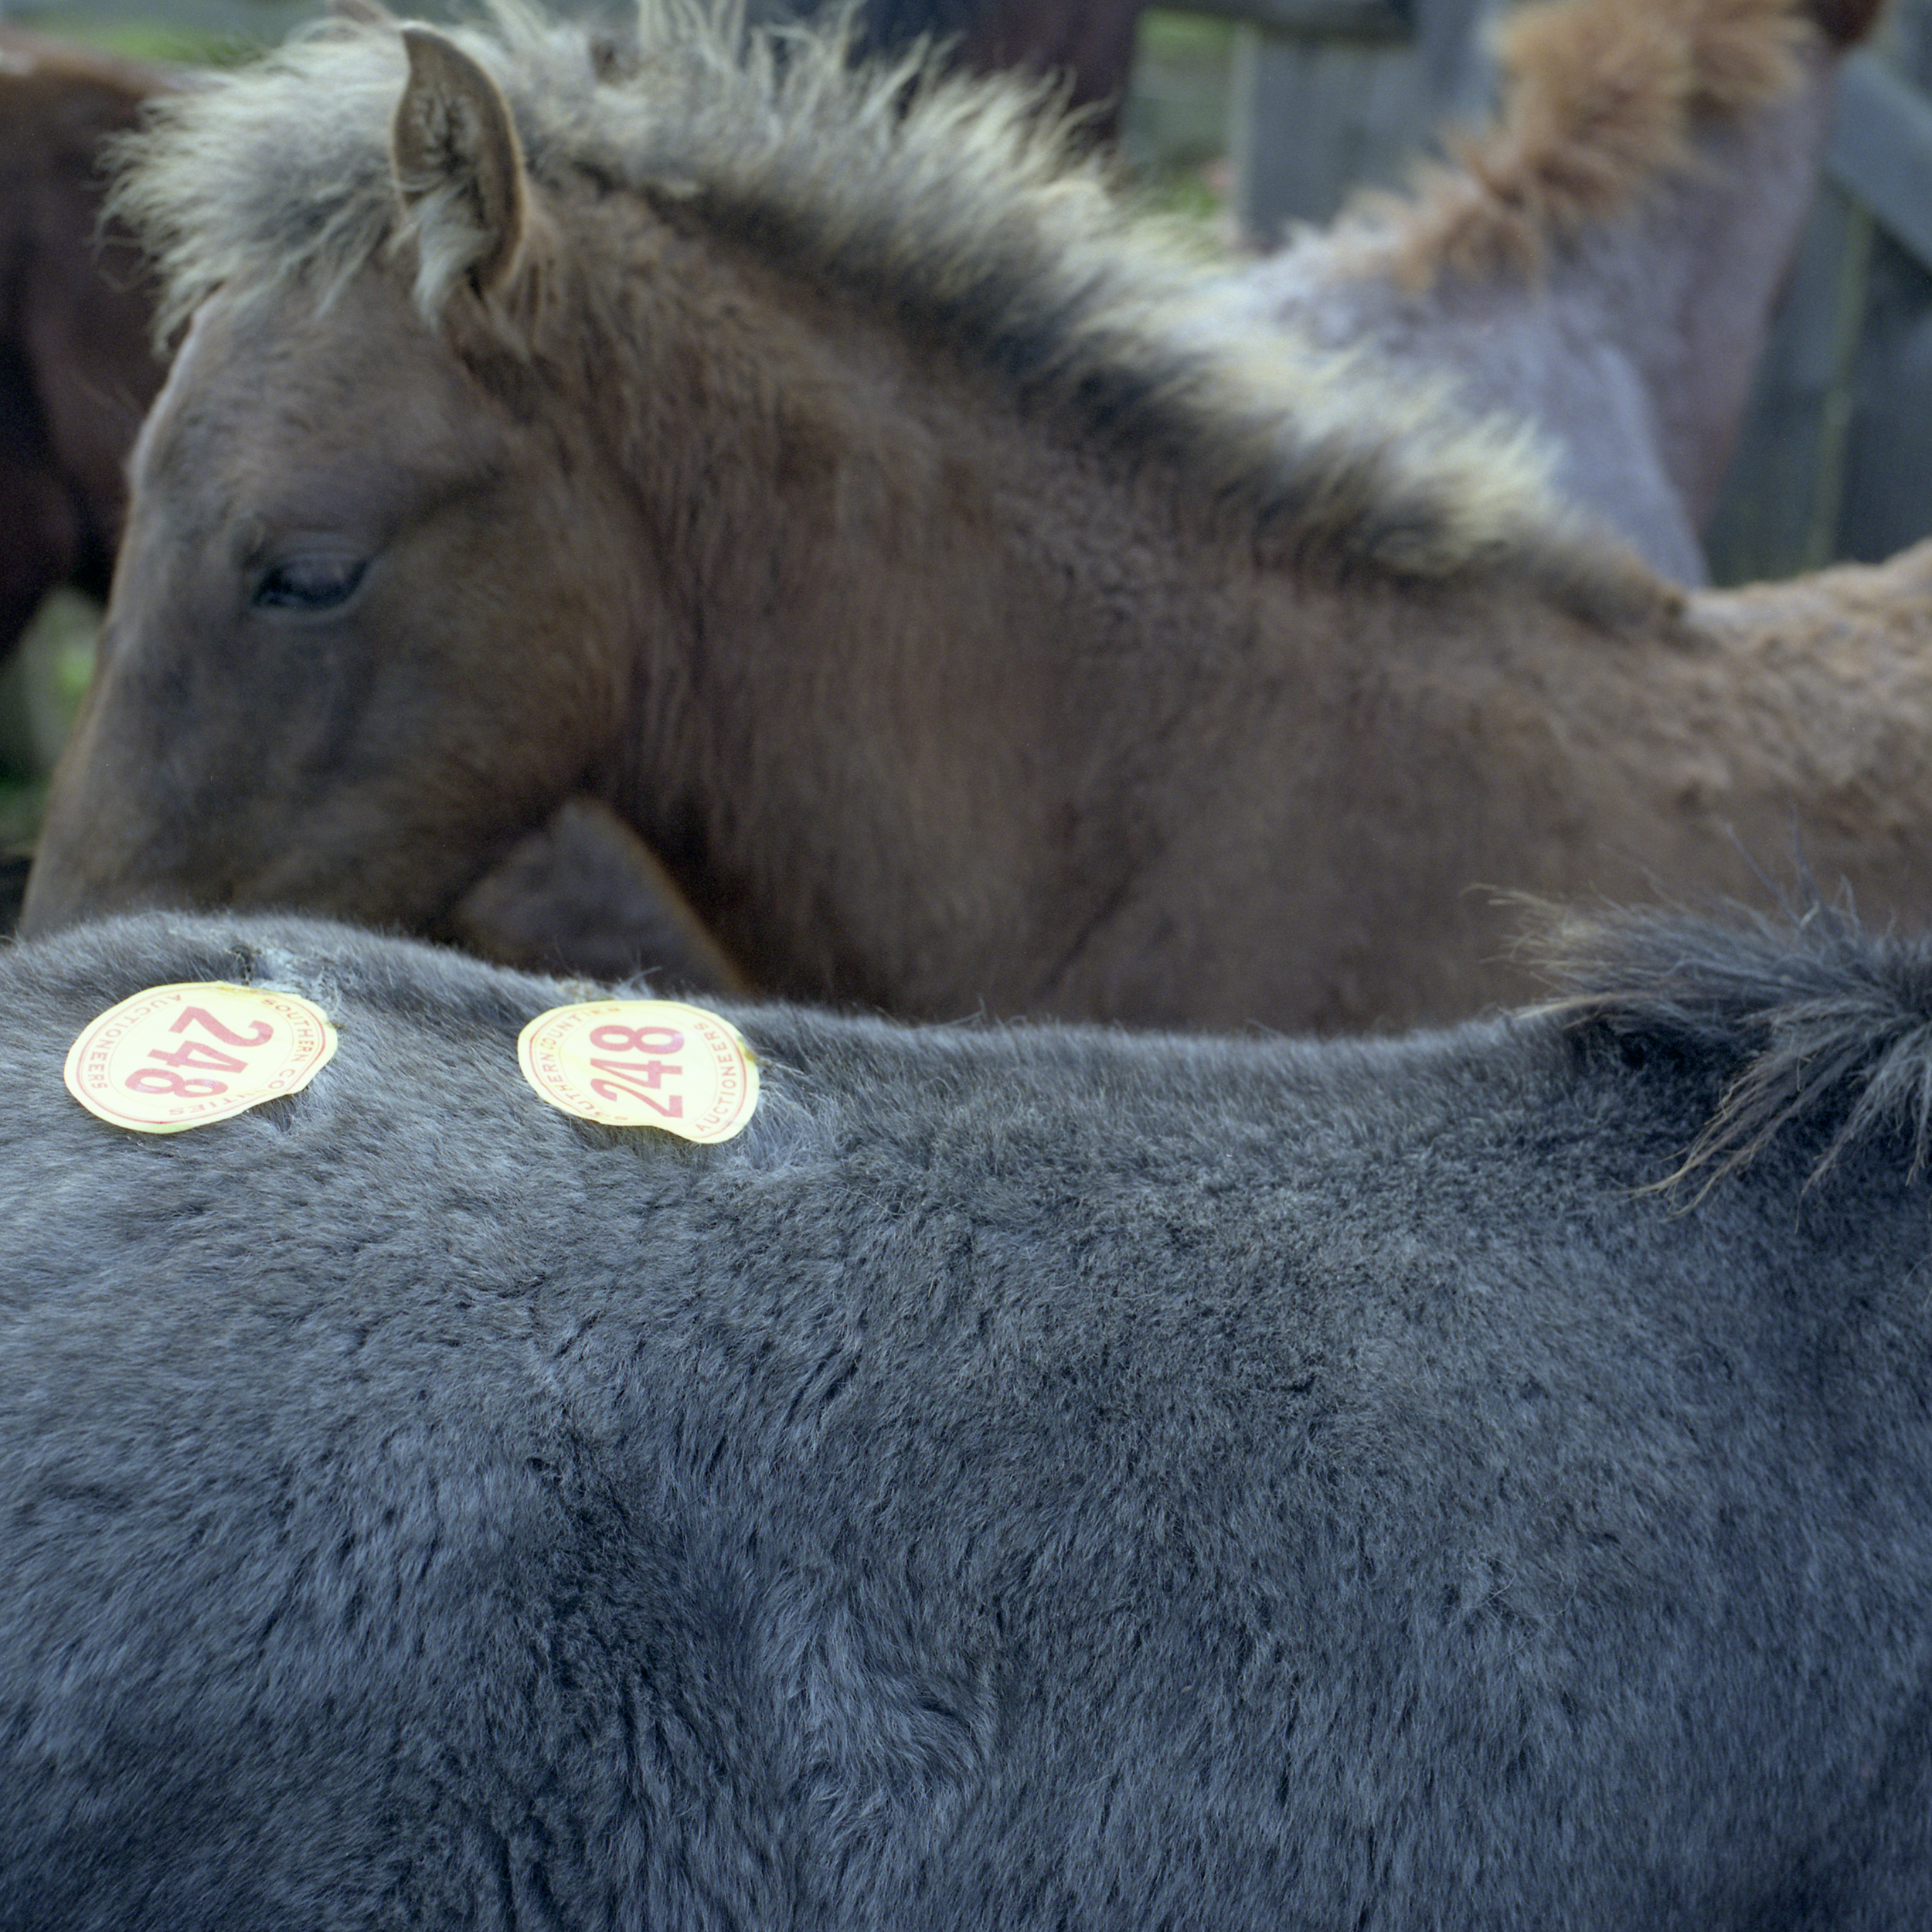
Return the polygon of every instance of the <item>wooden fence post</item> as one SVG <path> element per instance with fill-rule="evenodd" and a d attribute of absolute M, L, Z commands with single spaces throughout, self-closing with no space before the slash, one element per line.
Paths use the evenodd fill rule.
<path fill-rule="evenodd" d="M 1932 529 L 1932 387 L 1913 341 L 1932 327 L 1932 101 L 1876 52 L 1866 51 L 1845 62 L 1820 195 L 1802 240 L 1792 279 L 1761 361 L 1754 396 L 1706 545 L 1713 580 L 1721 583 L 1787 576 L 1847 556 L 1873 558 Z M 1887 284 L 1920 282 L 1920 328 L 1874 328 L 1880 264 Z M 1890 24 L 1894 37 L 1903 20 L 1923 26 L 1931 9 L 1920 0 L 1902 7 Z"/>
<path fill-rule="evenodd" d="M 1191 10 L 1219 13 L 1237 21 L 1227 125 L 1236 219 L 1242 231 L 1258 245 L 1273 245 L 1291 222 L 1326 223 L 1356 185 L 1396 184 L 1427 133 L 1447 117 L 1473 117 L 1487 99 L 1488 73 L 1475 30 L 1491 0 L 1190 0 Z"/>

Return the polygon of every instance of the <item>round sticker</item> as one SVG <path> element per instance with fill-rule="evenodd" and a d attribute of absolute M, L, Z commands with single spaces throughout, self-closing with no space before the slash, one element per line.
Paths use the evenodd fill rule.
<path fill-rule="evenodd" d="M 679 1002 L 610 999 L 549 1009 L 527 1024 L 519 1039 L 519 1063 L 526 1078 L 541 1097 L 565 1112 L 608 1126 L 651 1126 L 699 1143 L 723 1142 L 740 1132 L 754 1111 L 759 1088 L 757 1063 L 736 1029 L 715 1014 Z"/>
<path fill-rule="evenodd" d="M 234 1116 L 265 1100 L 300 1091 L 333 1056 L 336 1032 L 320 1009 L 298 995 L 223 983 L 187 983 L 151 988 L 116 1005 L 90 1024 L 70 1049 L 63 1072 L 73 1098 L 104 1121 L 141 1132 L 172 1133 Z"/>

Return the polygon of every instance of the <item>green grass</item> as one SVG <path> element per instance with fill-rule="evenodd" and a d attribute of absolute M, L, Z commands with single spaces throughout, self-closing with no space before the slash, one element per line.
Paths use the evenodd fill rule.
<path fill-rule="evenodd" d="M 32 841 L 44 811 L 48 777 L 91 678 L 100 625 L 100 607 L 77 593 L 63 590 L 49 596 L 0 675 L 0 852 L 22 849 Z"/>
<path fill-rule="evenodd" d="M 89 15 L 69 15 L 57 8 L 30 9 L 11 15 L 21 26 L 139 61 L 183 66 L 217 67 L 236 66 L 256 56 L 282 37 L 273 31 L 257 36 L 240 32 L 205 30 L 153 22 L 108 21 Z"/>
<path fill-rule="evenodd" d="M 1230 61 L 1236 29 L 1232 22 L 1207 15 L 1151 9 L 1141 15 L 1137 30 L 1136 53 L 1141 62 L 1190 63 L 1200 69 L 1225 76 Z"/>
<path fill-rule="evenodd" d="M 1226 197 L 1219 182 L 1226 148 L 1226 104 L 1235 29 L 1229 22 L 1197 15 L 1153 11 L 1143 15 L 1138 27 L 1134 69 L 1122 117 L 1121 147 L 1130 175 L 1151 205 L 1162 212 L 1209 223 L 1219 222 Z"/>

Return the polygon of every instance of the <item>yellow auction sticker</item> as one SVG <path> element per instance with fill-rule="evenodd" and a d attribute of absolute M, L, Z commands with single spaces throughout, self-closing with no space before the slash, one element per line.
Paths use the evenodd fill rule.
<path fill-rule="evenodd" d="M 608 1126 L 653 1126 L 694 1141 L 716 1144 L 740 1133 L 755 1109 L 758 1092 L 757 1063 L 736 1029 L 713 1013 L 675 1001 L 612 999 L 551 1009 L 529 1022 L 519 1039 L 519 1062 L 526 1077 L 542 1098 L 566 1113 Z"/>
<path fill-rule="evenodd" d="M 235 1116 L 264 1101 L 300 1091 L 332 1057 L 337 1046 L 335 1031 L 321 1009 L 297 995 L 217 982 L 168 985 L 146 989 L 101 1014 L 75 1040 L 66 1056 L 63 1074 L 68 1090 L 80 1104 L 104 1120 L 138 1132 L 170 1134 Z"/>

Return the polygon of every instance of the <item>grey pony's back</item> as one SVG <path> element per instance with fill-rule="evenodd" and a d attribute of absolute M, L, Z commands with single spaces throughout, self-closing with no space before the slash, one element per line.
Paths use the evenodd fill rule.
<path fill-rule="evenodd" d="M 1577 1007 L 1391 1043 L 1242 1044 L 1046 1029 L 914 1032 L 774 1009 L 737 1015 L 765 1061 L 766 1100 L 740 1140 L 704 1149 L 568 1121 L 524 1088 L 512 1058 L 520 1025 L 568 990 L 421 949 L 297 922 L 148 918 L 0 955 L 0 1014 L 15 1102 L 0 1128 L 10 1262 L 0 1301 L 0 1926 L 1710 1927 L 1922 1923 L 1932 1903 L 1927 1665 L 1932 1616 L 1923 1266 L 1932 1238 L 1908 1107 L 1857 1111 L 1879 1066 L 1926 1066 L 1931 953 L 1821 927 L 1794 940 L 1633 927 L 1585 960 Z M 338 1057 L 304 1095 L 179 1138 L 124 1136 L 80 1112 L 58 1083 L 64 1047 L 94 1013 L 145 985 L 257 978 L 315 997 L 341 1027 Z M 1711 1145 L 1753 1157 L 1700 1199 L 1643 1192 L 1804 1028 L 1830 1026 L 1845 1051 L 1782 1085 L 1770 1128 Z"/>

